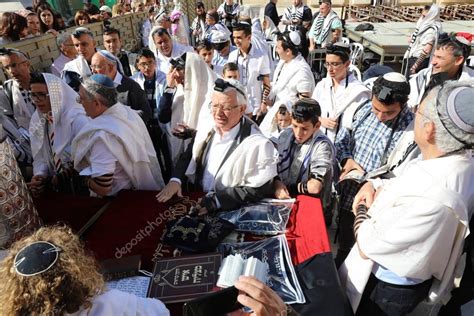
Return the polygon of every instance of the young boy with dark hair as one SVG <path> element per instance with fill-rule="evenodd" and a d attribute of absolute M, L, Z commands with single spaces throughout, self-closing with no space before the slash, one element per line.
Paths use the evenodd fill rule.
<path fill-rule="evenodd" d="M 225 64 L 223 68 L 223 74 L 222 72 L 223 79 L 232 79 L 239 80 L 240 78 L 239 70 L 237 64 L 232 62 L 228 62 L 230 63 Z"/>
<path fill-rule="evenodd" d="M 321 198 L 326 223 L 330 223 L 332 215 L 330 206 L 331 202 L 332 184 L 334 169 L 335 150 L 330 140 L 319 130 L 321 125 L 319 118 L 321 111 L 319 104 L 314 100 L 310 98 L 302 98 L 294 104 L 292 114 L 292 127 L 283 131 L 278 140 L 279 161 L 278 170 L 278 177 L 275 181 L 275 196 L 280 199 L 288 198 L 292 195 L 303 194 Z"/>
<path fill-rule="evenodd" d="M 198 42 L 195 48 L 196 53 L 197 53 L 212 70 L 214 67 L 212 64 L 212 62 L 214 54 L 214 49 L 212 45 L 209 41 L 205 40 L 203 40 Z"/>

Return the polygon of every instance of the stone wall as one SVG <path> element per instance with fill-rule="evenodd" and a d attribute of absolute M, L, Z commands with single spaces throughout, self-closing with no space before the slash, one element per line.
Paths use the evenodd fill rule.
<path fill-rule="evenodd" d="M 18 41 L 4 46 L 18 49 L 25 53 L 30 59 L 32 70 L 43 71 L 48 71 L 54 59 L 58 57 L 60 52 L 56 42 L 56 37 L 50 34 L 46 34 L 34 38 Z M 111 26 L 120 30 L 123 43 L 125 50 L 133 51 L 141 47 L 141 36 L 140 32 L 142 23 L 146 18 L 146 13 L 135 13 L 109 19 Z M 102 48 L 103 41 L 102 36 L 103 24 L 100 22 L 88 24 L 87 26 L 94 35 L 98 47 Z M 4 82 L 6 78 L 3 67 L 0 71 L 0 81 Z M 72 33 L 75 27 L 61 31 Z"/>

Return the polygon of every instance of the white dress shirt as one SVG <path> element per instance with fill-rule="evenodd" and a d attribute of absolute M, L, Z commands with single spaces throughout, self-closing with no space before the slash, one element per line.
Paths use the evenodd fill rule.
<path fill-rule="evenodd" d="M 263 81 L 259 81 L 258 78 L 261 75 L 270 75 L 271 70 L 269 58 L 267 52 L 263 52 L 254 45 L 252 45 L 248 54 L 244 57 L 238 48 L 229 54 L 228 62 L 234 62 L 238 65 L 240 76 L 239 80 L 241 84 L 247 88 L 248 98 L 248 105 L 254 114 L 258 112 L 262 101 L 263 85 Z"/>
<path fill-rule="evenodd" d="M 205 167 L 203 172 L 202 185 L 204 192 L 214 191 L 215 178 L 220 167 L 223 162 L 223 160 L 237 135 L 240 129 L 240 124 L 238 124 L 228 132 L 224 132 L 221 136 L 216 129 L 210 146 L 205 164 Z"/>

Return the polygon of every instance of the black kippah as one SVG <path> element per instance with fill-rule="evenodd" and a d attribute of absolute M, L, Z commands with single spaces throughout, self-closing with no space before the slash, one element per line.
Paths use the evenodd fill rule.
<path fill-rule="evenodd" d="M 321 115 L 321 111 L 319 103 L 315 100 L 311 98 L 308 98 L 304 97 L 297 101 L 293 107 L 293 114 L 292 112 L 293 117 L 297 120 L 301 120 L 305 121 L 312 117 L 318 117 Z"/>
<path fill-rule="evenodd" d="M 61 249 L 49 242 L 45 241 L 39 241 L 30 244 L 21 249 L 16 255 L 14 261 L 14 266 L 15 270 L 19 275 L 26 276 L 33 276 L 44 272 L 48 270 L 57 262 Z"/>

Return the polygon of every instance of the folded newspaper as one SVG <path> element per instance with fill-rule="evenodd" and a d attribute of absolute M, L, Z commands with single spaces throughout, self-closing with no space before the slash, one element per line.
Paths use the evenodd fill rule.
<path fill-rule="evenodd" d="M 277 236 L 254 242 L 234 243 L 225 243 L 218 246 L 219 251 L 227 255 L 234 255 L 238 254 L 244 259 L 253 257 L 266 264 L 268 268 L 268 275 L 266 284 L 276 292 L 277 292 L 286 304 L 301 304 L 305 303 L 305 298 L 303 292 L 299 283 L 292 263 L 287 241 L 285 235 L 277 235 Z"/>

